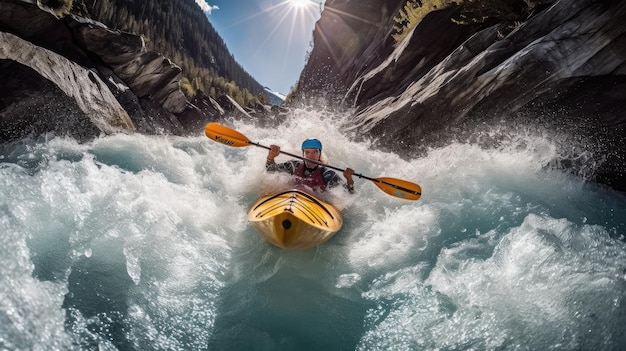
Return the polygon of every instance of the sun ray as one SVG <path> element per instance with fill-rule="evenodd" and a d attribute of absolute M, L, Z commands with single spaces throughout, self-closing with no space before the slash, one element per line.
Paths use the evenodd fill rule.
<path fill-rule="evenodd" d="M 325 45 L 328 50 L 329 55 L 331 60 L 335 62 L 336 65 L 339 61 L 339 58 L 342 54 L 340 48 L 334 48 L 333 42 L 330 38 L 337 33 L 327 33 L 323 30 L 316 24 L 315 29 L 317 32 L 321 41 L 320 45 Z M 329 16 L 335 16 L 337 21 L 343 22 L 347 19 L 355 20 L 374 26 L 378 26 L 379 23 L 374 22 L 334 8 L 329 6 L 325 6 L 324 10 L 329 12 Z M 339 52 L 338 52 L 334 49 L 339 49 Z M 353 34 L 357 35 L 356 33 Z"/>
<path fill-rule="evenodd" d="M 340 17 L 344 16 L 347 17 L 358 20 L 358 21 L 372 25 L 376 26 L 378 23 L 367 20 L 362 18 L 343 11 L 338 10 L 329 6 L 328 6 L 324 9 Z"/>
<path fill-rule="evenodd" d="M 302 22 L 306 15 L 311 21 L 316 21 L 315 13 L 316 9 L 319 4 L 311 0 L 286 0 L 263 11 L 266 12 L 272 12 L 277 16 L 277 20 L 274 24 L 271 31 L 261 45 L 259 45 L 253 54 L 253 56 L 258 54 L 272 37 L 278 33 L 281 26 L 287 20 L 291 19 L 290 27 L 291 29 L 288 33 L 285 50 L 287 52 L 290 48 L 292 43 L 295 39 L 297 24 Z M 305 29 L 303 23 L 301 29 L 304 35 Z"/>
<path fill-rule="evenodd" d="M 324 31 L 319 31 L 320 38 L 324 43 L 329 50 L 329 52 L 335 64 L 339 63 L 339 58 L 332 48 L 332 46 L 331 42 Z M 316 29 L 318 28 L 316 25 Z"/>
<path fill-rule="evenodd" d="M 257 55 L 263 48 L 272 37 L 275 33 L 277 33 L 282 23 L 286 20 L 287 20 L 287 16 L 281 16 L 278 21 L 273 27 L 269 34 L 267 35 L 265 40 L 260 44 L 254 52 L 253 57 Z M 275 7 L 279 6 L 277 5 L 278 6 L 273 6 Z M 284 3 L 279 4 L 280 5 Z"/>
<path fill-rule="evenodd" d="M 277 9 L 286 5 L 286 2 L 282 2 L 268 8 L 246 17 L 232 23 L 224 28 L 228 28 L 242 23 L 247 22 L 255 18 L 274 11 Z"/>
<path fill-rule="evenodd" d="M 238 24 L 247 21 L 264 14 L 270 14 L 276 18 L 272 26 L 270 31 L 263 41 L 255 49 L 252 54 L 252 58 L 261 54 L 270 40 L 281 33 L 281 27 L 288 21 L 290 30 L 286 33 L 285 42 L 285 54 L 289 51 L 294 41 L 299 39 L 296 30 L 299 23 L 303 23 L 305 19 L 315 22 L 319 18 L 318 7 L 320 12 L 324 4 L 311 0 L 284 0 L 261 11 L 238 21 L 232 24 Z M 326 6 L 323 8 L 331 13 L 331 15 L 337 16 L 339 20 L 351 19 L 372 25 L 377 25 L 379 24 L 349 13 Z M 320 32 L 320 38 L 324 44 L 329 47 L 330 51 L 331 59 L 336 62 L 338 61 L 338 54 L 332 50 L 331 42 L 328 37 L 329 33 Z M 302 27 L 302 36 L 307 35 Z"/>
<path fill-rule="evenodd" d="M 244 53 L 239 54 L 245 56 L 246 65 L 266 70 L 270 75 L 263 84 L 275 84 L 270 81 L 280 78 L 283 73 L 290 72 L 299 65 L 304 66 L 307 59 L 307 46 L 311 44 L 315 22 L 319 19 L 324 7 L 323 0 L 258 0 L 258 10 L 251 13 L 247 13 L 245 18 L 240 18 L 230 23 L 226 28 L 236 26 L 241 28 L 242 35 L 247 35 L 257 39 L 244 48 Z M 276 57 L 274 62 L 270 62 L 270 67 L 263 68 L 259 65 L 272 55 Z M 289 80 L 297 81 L 298 77 L 293 78 L 291 73 Z M 298 61 L 297 52 L 301 52 Z"/>

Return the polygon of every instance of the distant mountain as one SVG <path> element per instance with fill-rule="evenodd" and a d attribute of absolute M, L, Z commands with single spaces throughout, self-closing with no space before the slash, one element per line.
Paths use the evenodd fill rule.
<path fill-rule="evenodd" d="M 229 51 L 222 39 L 194 0 L 108 0 L 92 1 L 82 0 L 88 13 L 92 18 L 108 26 L 144 36 L 148 49 L 162 53 L 183 69 L 183 75 L 188 81 L 185 86 L 181 83 L 187 95 L 194 95 L 196 90 L 202 90 L 206 95 L 216 98 L 222 94 L 228 94 L 241 106 L 251 106 L 257 101 L 268 103 L 269 99 L 262 85 L 246 72 Z"/>
<path fill-rule="evenodd" d="M 265 90 L 269 97 L 271 104 L 275 105 L 279 105 L 283 103 L 285 101 L 286 97 L 286 96 L 278 92 L 276 92 L 272 90 L 268 87 L 264 87 Z"/>

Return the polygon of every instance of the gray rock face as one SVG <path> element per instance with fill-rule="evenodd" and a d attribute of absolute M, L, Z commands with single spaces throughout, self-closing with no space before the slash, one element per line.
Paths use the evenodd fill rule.
<path fill-rule="evenodd" d="M 343 0 L 327 0 L 320 20 L 316 23 L 314 33 L 314 47 L 301 75 L 299 82 L 299 96 L 341 92 L 361 75 L 370 70 L 384 60 L 393 50 L 391 17 L 399 5 L 406 2 L 399 0 L 365 0 L 361 1 Z"/>
<path fill-rule="evenodd" d="M 0 48 L 0 59 L 6 59 L 13 60 L 31 68 L 50 81 L 57 85 L 63 92 L 74 100 L 80 109 L 100 130 L 106 133 L 111 133 L 136 129 L 125 110 L 119 104 L 104 82 L 93 72 L 83 68 L 61 56 L 40 47 L 34 45 L 14 35 L 7 33 L 0 33 L 0 40 L 3 44 Z"/>
<path fill-rule="evenodd" d="M 13 61 L 2 61 L 1 70 L 10 70 L 11 75 L 2 75 L 0 89 L 0 112 L 0 122 L 2 126 L 0 130 L 0 140 L 10 141 L 27 137 L 35 137 L 52 131 L 60 135 L 70 135 L 81 141 L 86 141 L 101 133 L 77 104 L 74 99 L 65 94 L 59 87 L 32 69 Z"/>
<path fill-rule="evenodd" d="M 450 21 L 456 8 L 434 12 L 427 16 L 405 40 L 392 49 L 386 40 L 374 41 L 381 36 L 368 35 L 372 41 L 354 50 L 360 57 L 335 55 L 332 60 L 322 59 L 338 48 L 347 45 L 342 39 L 322 35 L 337 26 L 337 10 L 325 9 L 314 36 L 314 50 L 297 86 L 310 88 L 297 93 L 301 96 L 314 93 L 320 82 L 340 82 L 333 86 L 343 97 L 346 106 L 355 108 L 352 128 L 360 135 L 378 137 L 384 135 L 385 145 L 410 153 L 418 152 L 419 146 L 439 140 L 451 129 L 461 129 L 493 118 L 497 120 L 523 118 L 523 122 L 545 126 L 565 125 L 573 133 L 584 133 L 589 150 L 605 161 L 597 170 L 595 179 L 626 191 L 626 179 L 622 173 L 626 151 L 622 139 L 625 123 L 622 111 L 625 104 L 626 50 L 626 1 L 561 0 L 530 18 L 508 34 L 498 25 L 482 29 L 460 27 Z M 342 1 L 341 5 L 346 13 L 361 5 L 361 1 Z M 356 75 L 340 67 L 351 65 L 362 68 Z M 385 57 L 364 54 L 376 51 L 373 46 L 378 46 Z M 388 34 L 389 26 L 381 25 L 380 33 Z M 367 3 L 383 4 L 372 0 Z M 329 0 L 331 6 L 338 2 Z"/>
<path fill-rule="evenodd" d="M 173 133 L 177 134 L 194 133 L 197 126 L 215 117 L 204 113 L 187 101 L 178 84 L 182 70 L 162 55 L 147 51 L 141 37 L 108 28 L 100 23 L 76 16 L 69 16 L 59 19 L 40 8 L 31 1 L 3 0 L 0 4 L 0 43 L 0 73 L 5 81 L 12 81 L 12 89 L 0 89 L 0 122 L 13 124 L 12 133 L 4 132 L 0 141 L 9 141 L 30 134 L 39 134 L 51 131 L 84 139 L 106 133 L 139 131 L 145 133 Z M 51 84 L 39 83 L 43 90 L 36 93 L 42 96 L 47 95 L 56 99 L 31 98 L 35 86 L 20 84 L 20 76 L 27 72 L 30 77 L 34 71 Z M 55 111 L 54 115 L 23 114 L 30 110 L 37 112 Z M 17 64 L 30 68 L 32 72 L 21 68 Z M 58 104 L 59 99 L 67 102 L 62 105 Z M 84 126 L 78 130 L 70 126 Z M 89 120 L 95 127 L 86 125 Z"/>
<path fill-rule="evenodd" d="M 83 47 L 87 50 L 98 55 L 131 89 L 139 97 L 151 96 L 152 100 L 174 114 L 182 113 L 187 106 L 187 101 L 179 86 L 178 82 L 182 76 L 181 69 L 167 58 L 155 52 L 148 52 L 145 47 L 145 43 L 141 37 L 116 30 L 109 29 L 99 23 L 72 15 L 72 22 L 70 26 L 74 28 L 78 39 Z"/>

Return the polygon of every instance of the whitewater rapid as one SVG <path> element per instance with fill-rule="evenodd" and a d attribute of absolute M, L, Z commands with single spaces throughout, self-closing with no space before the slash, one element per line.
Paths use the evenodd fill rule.
<path fill-rule="evenodd" d="M 257 143 L 280 145 L 284 151 L 297 152 L 303 138 L 321 138 L 329 164 L 372 177 L 395 177 L 421 184 L 424 196 L 416 202 L 391 197 L 366 180 L 356 179 L 355 195 L 336 187 L 325 196 L 344 212 L 344 228 L 325 245 L 306 251 L 283 251 L 264 242 L 244 218 L 249 207 L 259 196 L 278 189 L 289 180 L 285 175 L 264 172 L 267 150 L 255 147 L 233 148 L 199 137 L 111 135 L 81 145 L 71 138 L 53 137 L 22 141 L 0 148 L 0 350 L 423 350 L 444 349 L 553 350 L 618 350 L 626 348 L 626 223 L 626 197 L 552 167 L 564 156 L 558 142 L 547 133 L 537 134 L 513 130 L 496 132 L 506 136 L 494 147 L 456 142 L 411 159 L 373 149 L 368 142 L 354 142 L 342 133 L 345 129 L 332 113 L 300 108 L 279 128 L 261 128 L 243 120 L 227 124 Z"/>

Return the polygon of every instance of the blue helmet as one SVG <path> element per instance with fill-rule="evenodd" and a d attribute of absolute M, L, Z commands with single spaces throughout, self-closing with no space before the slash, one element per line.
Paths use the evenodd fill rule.
<path fill-rule="evenodd" d="M 302 144 L 302 149 L 310 148 L 315 149 L 322 150 L 322 143 L 317 139 L 306 139 Z"/>

